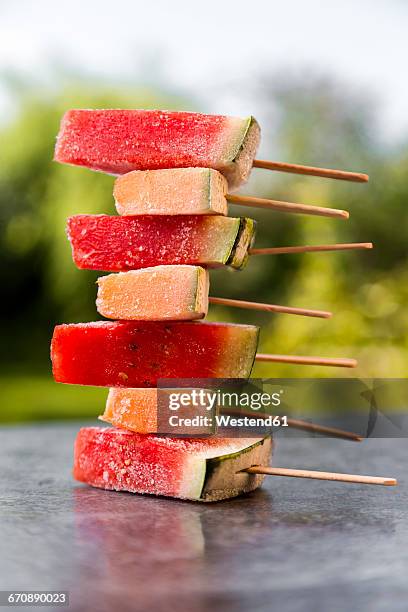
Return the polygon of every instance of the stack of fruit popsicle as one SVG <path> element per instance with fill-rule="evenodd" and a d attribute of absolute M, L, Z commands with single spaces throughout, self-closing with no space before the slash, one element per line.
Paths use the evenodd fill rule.
<path fill-rule="evenodd" d="M 51 343 L 54 378 L 60 382 L 111 387 L 104 419 L 109 422 L 109 409 L 131 417 L 131 422 L 112 417 L 110 421 L 122 429 L 84 428 L 79 432 L 75 447 L 75 479 L 103 488 L 155 494 L 207 501 L 223 499 L 258 487 L 264 476 L 241 471 L 252 465 L 268 465 L 272 444 L 271 439 L 179 439 L 157 436 L 156 387 L 159 378 L 240 378 L 249 376 L 256 353 L 258 330 L 256 326 L 193 322 L 207 315 L 209 279 L 206 267 L 224 265 L 240 268 L 244 265 L 254 233 L 253 220 L 227 218 L 226 192 L 227 180 L 234 186 L 246 179 L 259 140 L 259 129 L 255 121 L 209 117 L 197 122 L 195 115 L 116 111 L 71 111 L 64 116 L 56 150 L 56 160 L 120 174 L 139 168 L 169 168 L 162 171 L 132 172 L 117 180 L 114 193 L 119 217 L 79 215 L 68 220 L 68 235 L 72 245 L 74 261 L 78 267 L 121 272 L 99 278 L 97 308 L 102 315 L 116 321 L 57 326 Z M 144 133 L 138 151 L 130 141 L 138 129 Z M 153 137 L 160 117 L 160 142 Z M 174 138 L 179 139 L 179 149 L 174 148 Z"/>
<path fill-rule="evenodd" d="M 171 496 L 202 501 L 220 500 L 254 489 L 260 485 L 263 475 L 242 471 L 254 465 L 267 466 L 272 448 L 271 438 L 247 439 L 181 439 L 157 436 L 156 387 L 159 379 L 248 378 L 256 355 L 259 329 L 255 326 L 193 321 L 205 317 L 208 307 L 209 267 L 227 265 L 239 269 L 245 264 L 254 235 L 255 224 L 252 219 L 227 218 L 226 191 L 243 183 L 249 175 L 259 140 L 259 127 L 255 120 L 157 111 L 73 110 L 63 117 L 55 155 L 57 161 L 121 175 L 115 183 L 114 195 L 119 216 L 97 215 L 78 215 L 68 220 L 68 233 L 76 265 L 81 268 L 120 272 L 99 278 L 97 307 L 100 314 L 115 321 L 60 325 L 55 328 L 51 350 L 54 377 L 57 382 L 111 387 L 103 420 L 121 428 L 84 428 L 79 432 L 75 446 L 74 478 L 101 488 Z"/>
<path fill-rule="evenodd" d="M 189 113 L 133 110 L 71 110 L 64 116 L 56 147 L 55 160 L 120 175 L 115 184 L 114 195 L 119 216 L 97 215 L 78 215 L 68 220 L 68 232 L 76 265 L 81 268 L 111 271 L 124 271 L 159 265 L 182 264 L 212 267 L 227 265 L 240 270 L 246 263 L 254 239 L 255 223 L 251 218 L 227 218 L 227 196 L 235 202 L 241 197 L 227 195 L 227 189 L 234 190 L 246 181 L 253 165 L 260 135 L 259 125 L 252 116 L 245 119 Z M 328 214 L 331 209 L 273 201 L 276 209 L 289 211 Z M 339 248 L 367 248 L 367 243 L 357 245 L 330 245 L 323 250 Z M 254 206 L 270 205 L 271 201 L 252 198 Z M 268 249 L 268 253 L 289 252 L 295 247 Z M 336 172 L 354 180 L 364 175 Z M 302 251 L 315 251 L 317 247 L 302 247 Z M 342 216 L 347 218 L 345 211 L 337 211 Z"/>

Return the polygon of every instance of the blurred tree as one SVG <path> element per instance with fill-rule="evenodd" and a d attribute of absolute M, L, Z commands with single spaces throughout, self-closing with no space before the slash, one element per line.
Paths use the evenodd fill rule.
<path fill-rule="evenodd" d="M 297 267 L 290 278 L 289 291 L 285 297 L 294 305 L 319 306 L 333 310 L 335 316 L 330 322 L 299 319 L 292 325 L 283 317 L 273 319 L 263 331 L 263 347 L 265 351 L 359 357 L 360 367 L 355 371 L 341 371 L 324 368 L 296 368 L 289 366 L 275 366 L 272 375 L 291 376 L 405 376 L 408 362 L 406 333 L 408 317 L 404 308 L 406 293 L 406 239 L 408 224 L 405 201 L 408 195 L 407 158 L 384 149 L 378 139 L 375 110 L 370 102 L 326 80 L 290 81 L 279 79 L 263 81 L 264 108 L 270 100 L 271 118 L 277 119 L 274 137 L 279 146 L 280 158 L 307 164 L 367 171 L 371 177 L 368 186 L 325 181 L 317 178 L 287 177 L 280 181 L 281 190 L 294 201 L 336 206 L 350 210 L 351 217 L 349 222 L 297 217 L 298 242 L 309 244 L 324 242 L 372 240 L 376 248 L 371 252 L 316 254 L 297 258 Z M 255 374 L 270 376 L 272 368 L 264 365 L 256 367 Z"/>
<path fill-rule="evenodd" d="M 58 97 L 34 97 L 20 92 L 21 98 L 16 101 L 16 118 L 1 132 L 0 195 L 0 248 L 2 253 L 0 275 L 2 286 L 7 288 L 7 299 L 0 302 L 3 341 L 0 350 L 0 358 L 6 369 L 27 367 L 49 371 L 49 341 L 55 322 L 85 320 L 95 318 L 94 302 L 96 273 L 76 270 L 71 259 L 69 244 L 65 235 L 66 217 L 78 213 L 113 213 L 112 177 L 79 168 L 75 169 L 52 162 L 55 139 L 63 113 L 69 107 L 140 107 L 181 106 L 181 100 L 146 90 L 115 90 L 93 87 L 89 89 L 84 84 L 76 88 L 63 91 Z"/>

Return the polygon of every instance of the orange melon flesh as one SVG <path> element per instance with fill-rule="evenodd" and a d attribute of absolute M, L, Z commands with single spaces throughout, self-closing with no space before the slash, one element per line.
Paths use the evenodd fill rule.
<path fill-rule="evenodd" d="M 112 425 L 142 434 L 157 433 L 166 434 L 170 431 L 182 435 L 210 435 L 216 433 L 216 427 L 208 423 L 191 423 L 178 425 L 173 429 L 168 417 L 173 414 L 169 409 L 168 398 L 175 392 L 181 393 L 189 392 L 189 389 L 183 388 L 160 389 L 154 388 L 110 388 L 104 413 L 97 418 Z M 177 411 L 177 417 L 191 419 L 199 414 L 196 406 L 189 405 L 185 406 L 180 405 Z M 214 415 L 212 411 L 204 412 L 205 416 L 212 418 Z"/>
<path fill-rule="evenodd" d="M 103 276 L 98 279 L 98 294 L 96 302 L 98 312 L 105 317 L 113 319 L 154 321 L 167 320 L 187 320 L 202 319 L 208 312 L 209 273 L 203 268 L 198 266 L 182 265 L 163 265 L 154 267 Z"/>
<path fill-rule="evenodd" d="M 168 215 L 199 214 L 203 215 L 216 214 L 227 215 L 228 211 L 226 196 L 228 185 L 226 180 L 220 172 L 209 168 L 180 168 L 176 169 L 170 169 L 139 171 L 130 172 L 118 178 L 115 183 L 114 194 L 116 209 L 120 215 Z"/>
<path fill-rule="evenodd" d="M 139 433 L 147 434 L 150 433 L 157 433 L 158 429 L 157 404 L 157 388 L 110 388 L 104 413 L 98 418 L 101 420 L 115 426 L 120 427 Z"/>

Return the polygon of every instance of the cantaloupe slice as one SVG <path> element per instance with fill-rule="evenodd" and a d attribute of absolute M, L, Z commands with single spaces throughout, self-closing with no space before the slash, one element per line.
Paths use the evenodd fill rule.
<path fill-rule="evenodd" d="M 228 209 L 226 197 L 228 184 L 224 176 L 216 170 L 205 168 L 179 168 L 161 170 L 135 171 L 125 174 L 116 180 L 114 188 L 114 195 L 117 212 L 121 215 L 176 215 L 197 214 L 202 215 L 217 214 L 228 215 Z"/>
<path fill-rule="evenodd" d="M 198 406 L 179 404 L 176 413 L 170 409 L 172 395 L 176 393 L 179 398 L 181 393 L 187 395 L 192 391 L 184 387 L 179 389 L 173 388 L 110 388 L 104 413 L 98 417 L 101 421 L 139 433 L 147 434 L 152 433 L 157 434 L 193 436 L 207 436 L 216 434 L 218 429 L 215 417 L 218 412 L 217 406 L 210 410 L 200 410 Z M 172 424 L 171 419 L 175 417 L 176 421 Z M 200 392 L 203 388 L 196 388 Z"/>
<path fill-rule="evenodd" d="M 136 270 L 103 276 L 98 279 L 98 294 L 96 302 L 98 311 L 101 315 L 112 319 L 153 321 L 168 320 L 189 320 L 202 319 L 208 312 L 209 273 L 203 267 L 184 265 L 168 265 Z"/>
<path fill-rule="evenodd" d="M 158 391 L 157 388 L 110 388 L 104 413 L 98 417 L 101 421 L 109 423 L 114 426 L 124 428 L 134 432 L 146 434 L 151 433 L 158 433 L 157 395 Z"/>
<path fill-rule="evenodd" d="M 216 434 L 219 430 L 216 420 L 219 410 L 217 403 L 210 409 L 203 405 L 189 403 L 187 398 L 192 398 L 192 392 L 212 393 L 214 389 L 206 389 L 202 387 L 188 388 L 184 386 L 179 388 L 175 387 L 147 388 L 111 388 L 108 395 L 104 413 L 98 417 L 101 421 L 139 433 L 152 433 L 156 434 L 194 436 L 199 435 L 206 436 Z M 174 395 L 177 401 L 177 411 L 171 404 Z M 183 403 L 179 400 L 183 396 Z"/>
<path fill-rule="evenodd" d="M 88 427 L 80 430 L 76 438 L 74 456 L 74 479 L 99 488 L 137 493 L 159 495 L 204 502 L 217 501 L 233 497 L 253 490 L 260 486 L 263 480 L 263 475 L 249 474 L 241 470 L 256 465 L 269 466 L 272 447 L 272 438 L 211 438 L 207 439 L 189 438 L 174 438 L 137 434 L 123 429 Z"/>

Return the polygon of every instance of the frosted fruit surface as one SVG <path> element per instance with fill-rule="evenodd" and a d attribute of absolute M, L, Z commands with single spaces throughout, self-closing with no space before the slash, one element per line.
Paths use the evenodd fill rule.
<path fill-rule="evenodd" d="M 179 265 L 168 265 L 136 270 L 103 276 L 98 279 L 98 294 L 96 302 L 98 311 L 101 315 L 111 319 L 156 321 L 163 320 L 188 320 L 201 319 L 207 314 L 208 306 L 209 274 L 205 269 L 197 266 Z"/>
<path fill-rule="evenodd" d="M 169 168 L 198 167 L 213 168 L 225 174 L 231 186 L 235 187 L 247 180 L 259 141 L 259 126 L 252 117 L 242 118 L 184 112 L 153 110 L 124 110 L 120 109 L 100 110 L 75 109 L 66 112 L 62 120 L 55 151 L 55 161 L 77 165 L 118 175 L 135 170 L 147 170 Z"/>
<path fill-rule="evenodd" d="M 218 429 L 211 424 L 194 424 L 190 423 L 174 426 L 169 421 L 169 417 L 174 413 L 168 410 L 172 393 L 184 393 L 188 390 L 184 387 L 178 389 L 173 387 L 168 389 L 162 388 L 110 388 L 104 413 L 98 417 L 101 421 L 139 433 L 156 433 L 173 435 L 202 436 L 214 435 Z M 179 418 L 190 419 L 197 416 L 197 407 L 190 405 L 185 406 L 181 405 L 176 412 Z M 201 390 L 202 386 L 196 389 Z"/>
<path fill-rule="evenodd" d="M 116 426 L 140 433 L 157 433 L 158 424 L 157 411 L 157 388 L 110 388 L 104 413 L 100 418 L 102 420 Z"/>
<path fill-rule="evenodd" d="M 223 175 L 215 170 L 206 168 L 179 168 L 173 169 L 138 171 L 130 172 L 118 178 L 115 183 L 114 190 L 114 195 L 117 212 L 122 215 L 159 214 L 175 215 L 186 214 L 220 214 L 227 215 L 228 211 L 226 198 L 227 188 L 227 182 Z"/>
<path fill-rule="evenodd" d="M 156 387 L 159 379 L 168 378 L 174 379 L 215 378 L 246 378 L 250 375 L 256 351 L 259 328 L 251 325 L 201 322 L 140 322 L 122 321 L 63 324 L 55 327 L 51 346 L 54 380 L 63 383 L 113 387 Z"/>
<path fill-rule="evenodd" d="M 244 241 L 240 240 L 242 224 L 247 224 L 245 219 L 210 215 L 160 216 L 119 216 L 97 215 L 76 215 L 68 219 L 67 232 L 71 244 L 74 261 L 78 268 L 106 271 L 123 271 L 150 267 L 159 265 L 178 264 L 201 265 L 208 267 L 215 267 L 228 264 L 239 269 L 244 264 L 253 235 L 254 229 L 250 230 Z M 239 241 L 239 257 L 233 257 Z"/>
<path fill-rule="evenodd" d="M 102 488 L 199 500 L 203 488 L 206 469 L 206 460 L 244 451 L 260 441 L 253 438 L 220 439 L 172 438 L 138 434 L 123 429 L 88 427 L 80 430 L 76 438 L 74 456 L 74 479 Z"/>

